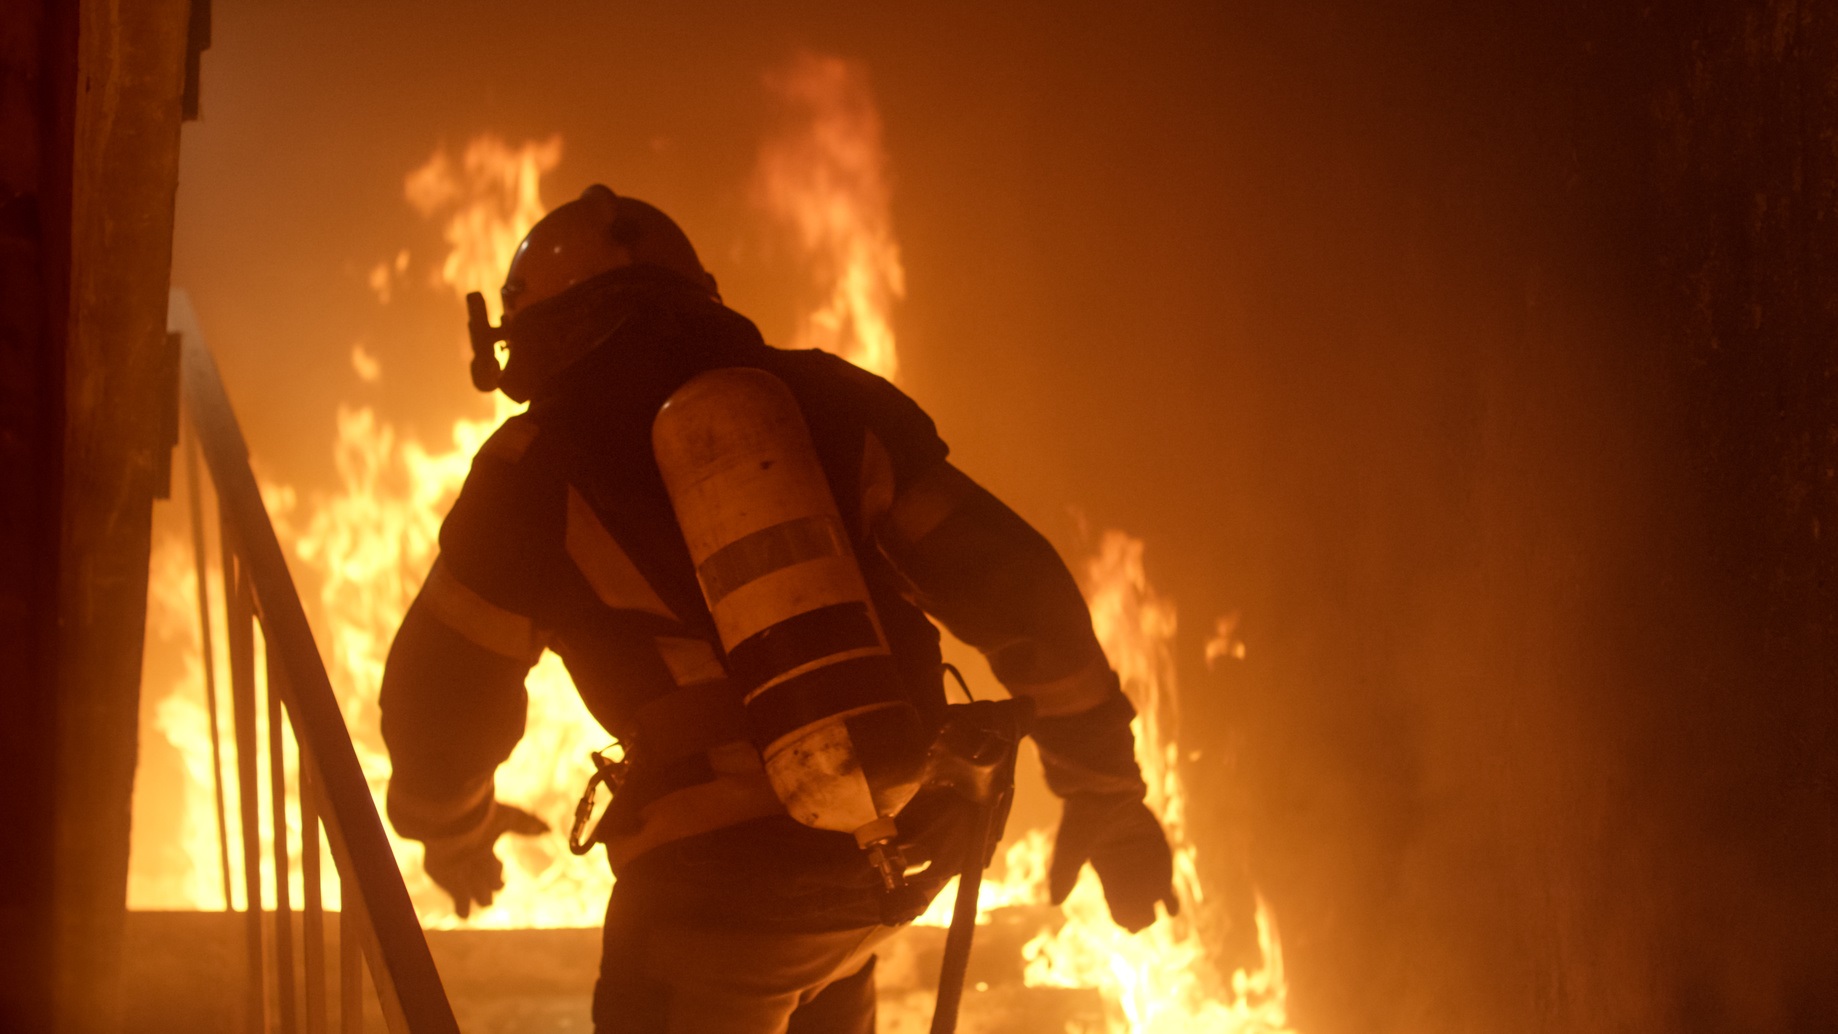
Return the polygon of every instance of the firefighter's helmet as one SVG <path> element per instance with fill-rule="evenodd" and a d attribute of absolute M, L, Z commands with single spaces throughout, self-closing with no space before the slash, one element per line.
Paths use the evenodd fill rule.
<path fill-rule="evenodd" d="M 533 226 L 515 252 L 502 288 L 503 318 L 500 326 L 491 326 L 482 295 L 474 291 L 467 299 L 473 353 L 472 380 L 480 391 L 500 389 L 517 401 L 526 401 L 537 386 L 575 358 L 577 350 L 551 342 L 560 312 L 552 311 L 538 319 L 532 309 L 554 310 L 544 304 L 585 282 L 628 267 L 659 269 L 719 302 L 716 280 L 703 267 L 687 236 L 667 215 L 643 201 L 618 195 L 598 183 L 586 189 L 579 198 L 556 207 Z M 495 351 L 499 341 L 510 341 L 510 362 L 501 368 Z"/>
<path fill-rule="evenodd" d="M 664 268 L 716 297 L 715 279 L 703 268 L 688 237 L 665 213 L 640 200 L 616 195 L 604 185 L 589 186 L 578 199 L 560 205 L 535 224 L 516 250 L 500 294 L 507 321 L 523 308 L 558 295 L 567 288 L 599 274 L 628 266 L 646 265 Z"/>

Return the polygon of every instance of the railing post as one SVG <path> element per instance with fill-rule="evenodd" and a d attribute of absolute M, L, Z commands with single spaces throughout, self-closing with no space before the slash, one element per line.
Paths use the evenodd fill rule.
<path fill-rule="evenodd" d="M 208 596 L 207 560 L 200 480 L 202 472 L 196 435 L 194 431 L 186 435 L 186 477 L 200 634 L 200 647 L 211 750 L 212 771 L 221 878 L 225 913 L 233 911 L 232 880 L 229 856 L 222 754 L 219 727 L 220 715 L 215 675 L 215 657 Z"/>
<path fill-rule="evenodd" d="M 260 612 L 270 664 L 287 676 L 271 683 L 291 716 L 303 757 L 310 757 L 322 799 L 325 837 L 339 868 L 346 917 L 344 951 L 359 943 L 368 959 L 380 1006 L 391 1030 L 427 1034 L 458 1034 L 458 1029 L 374 802 L 251 468 L 246 447 L 214 363 L 181 296 L 176 294 L 170 314 L 184 338 L 184 387 L 190 414 L 218 493 L 227 542 L 236 528 L 235 556 L 239 596 L 232 622 L 232 656 L 241 655 L 248 691 L 239 694 L 238 731 L 240 772 L 254 780 L 253 662 L 249 637 L 250 591 Z M 251 910 L 257 937 L 250 954 L 261 974 L 259 848 L 252 849 L 254 789 L 244 795 L 245 855 L 253 872 Z M 257 1027 L 262 1010 L 259 985 L 255 993 Z M 291 1002 L 293 974 L 284 974 Z M 278 818 L 285 842 L 284 803 Z"/>
<path fill-rule="evenodd" d="M 340 967 L 340 1034 L 362 1034 L 364 1023 L 362 1005 L 363 965 L 361 953 L 359 927 L 364 921 L 361 914 L 361 903 L 354 894 L 341 890 L 340 934 L 339 939 Z"/>
<path fill-rule="evenodd" d="M 244 871 L 247 965 L 245 985 L 245 1028 L 248 1034 L 259 1034 L 265 1027 L 264 985 L 266 968 L 262 924 L 261 864 L 259 838 L 252 607 L 232 524 L 226 517 L 220 521 L 220 534 L 236 755 L 240 825 Z"/>
<path fill-rule="evenodd" d="M 300 804 L 302 837 L 303 907 L 303 937 L 306 1029 L 309 1034 L 327 1034 L 327 993 L 325 967 L 324 916 L 322 898 L 318 792 L 312 762 L 303 748 L 299 757 Z"/>
<path fill-rule="evenodd" d="M 272 828 L 276 908 L 274 915 L 275 966 L 278 1016 L 280 1034 L 297 1034 L 298 1028 L 293 922 L 291 896 L 285 760 L 285 721 L 281 700 L 286 691 L 286 676 L 272 649 L 265 652 L 267 675 L 267 706 Z"/>

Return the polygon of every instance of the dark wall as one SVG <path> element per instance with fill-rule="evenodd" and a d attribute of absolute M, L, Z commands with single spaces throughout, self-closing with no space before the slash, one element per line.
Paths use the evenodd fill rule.
<path fill-rule="evenodd" d="M 10 831 L 0 845 L 0 1028 L 50 1029 L 54 809 L 54 718 L 63 370 L 68 297 L 70 173 L 74 136 L 76 44 L 74 19 L 62 4 L 30 2 L 8 5 L 0 15 L 0 392 L 0 653 L 8 669 L 0 693 L 7 716 L 0 732 L 0 827 Z"/>
<path fill-rule="evenodd" d="M 1658 127 L 1653 180 L 1663 291 L 1658 298 L 1686 408 L 1688 471 L 1706 520 L 1695 554 L 1709 611 L 1703 653 L 1677 674 L 1687 687 L 1685 715 L 1657 713 L 1642 730 L 1689 794 L 1669 818 L 1684 834 L 1681 854 L 1702 861 L 1683 870 L 1679 890 L 1691 908 L 1681 925 L 1703 947 L 1679 962 L 1682 979 L 1673 1003 L 1683 1029 L 1713 1029 L 1716 1024 L 1804 1032 L 1838 1025 L 1838 994 L 1828 978 L 1838 967 L 1838 551 L 1831 536 L 1838 511 L 1838 163 L 1838 12 L 1819 4 L 1772 3 L 1731 10 L 1708 7 L 1667 34 L 1669 71 L 1655 105 Z M 1762 1015 L 1747 1014 L 1732 969 L 1779 995 Z"/>
<path fill-rule="evenodd" d="M 1413 118 L 1381 117 L 1428 128 L 1417 149 L 1398 145 L 1388 243 L 1352 247 L 1397 259 L 1313 314 L 1271 312 L 1272 327 L 1309 319 L 1342 348 L 1301 368 L 1270 364 L 1305 387 L 1275 392 L 1276 426 L 1289 426 L 1263 504 L 1290 519 L 1250 532 L 1252 652 L 1209 709 L 1241 732 L 1245 757 L 1213 784 L 1244 807 L 1257 871 L 1289 934 L 1298 1020 L 1309 1031 L 1815 1031 L 1838 1025 L 1833 712 L 1838 551 L 1830 543 L 1838 433 L 1833 315 L 1834 53 L 1838 23 L 1815 4 L 1718 4 L 1636 11 L 1621 5 L 1558 5 L 1513 15 L 1428 4 L 1369 16 L 1402 53 L 1390 90 L 1421 90 Z M 1301 267 L 1275 270 L 1273 283 L 1308 281 Z"/>

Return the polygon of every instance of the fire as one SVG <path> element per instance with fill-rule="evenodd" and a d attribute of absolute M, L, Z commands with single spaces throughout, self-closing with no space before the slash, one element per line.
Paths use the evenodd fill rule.
<path fill-rule="evenodd" d="M 263 495 L 304 591 L 318 590 L 307 602 L 361 764 L 380 807 L 391 769 L 378 727 L 377 696 L 389 645 L 438 550 L 438 529 L 480 446 L 518 406 L 494 394 L 486 415 L 454 421 L 448 446 L 436 450 L 404 437 L 367 406 L 338 407 L 334 453 L 340 488 L 303 506 L 288 486 L 266 484 Z M 457 162 L 443 150 L 405 179 L 405 197 L 423 215 L 442 220 L 449 251 L 434 277 L 458 297 L 477 289 L 492 299 L 516 245 L 544 211 L 539 178 L 560 159 L 561 139 L 512 147 L 489 135 L 473 141 Z M 202 682 L 189 554 L 176 539 L 162 543 L 152 573 L 150 624 L 183 655 L 183 675 L 156 706 L 156 727 L 182 756 L 189 777 L 181 819 L 185 848 L 181 865 L 156 866 L 137 860 L 134 907 L 221 908 L 206 716 L 198 688 Z M 529 727 L 525 738 L 498 774 L 498 797 L 532 810 L 560 831 L 570 821 L 575 796 L 591 774 L 589 752 L 607 745 L 608 736 L 587 713 L 558 659 L 546 653 L 529 677 Z M 559 836 L 502 840 L 506 885 L 492 905 L 467 921 L 474 927 L 594 926 L 600 922 L 612 879 L 602 858 L 571 855 Z M 458 926 L 449 899 L 421 872 L 419 843 L 395 839 L 397 856 L 424 926 Z M 366 382 L 382 378 L 381 366 L 360 346 L 352 352 L 353 371 Z M 232 837 L 237 836 L 234 768 L 225 764 Z M 296 902 L 298 898 L 298 804 L 290 804 Z M 234 887 L 241 888 L 240 851 L 231 849 Z M 267 794 L 261 794 L 263 838 L 268 845 Z M 481 399 L 456 398 L 454 409 L 479 408 Z M 410 262 L 400 253 L 385 269 L 403 272 Z M 227 685 L 227 661 L 216 657 L 220 685 Z M 227 692 L 219 729 L 230 730 Z M 336 908 L 336 887 L 327 885 L 328 901 Z"/>
<path fill-rule="evenodd" d="M 405 439 L 367 407 L 339 407 L 335 451 L 341 488 L 315 504 L 304 523 L 279 528 L 294 557 L 319 585 L 316 623 L 361 761 L 380 805 L 390 769 L 377 724 L 376 701 L 389 645 L 438 550 L 439 525 L 466 477 L 473 455 L 502 421 L 522 408 L 494 393 L 489 415 L 454 422 L 448 448 L 435 450 Z M 545 212 L 539 178 L 560 160 L 561 138 L 513 147 L 487 135 L 471 142 L 457 163 L 443 149 L 405 179 L 405 197 L 425 217 L 442 220 L 449 250 L 436 279 L 459 298 L 476 289 L 492 300 L 518 242 Z M 566 830 L 576 795 L 591 774 L 588 753 L 607 744 L 609 737 L 586 711 L 558 659 L 546 653 L 529 676 L 528 732 L 496 777 L 498 797 L 541 815 L 555 830 Z M 489 908 L 474 912 L 467 924 L 474 927 L 557 927 L 597 925 L 612 883 L 603 858 L 569 854 L 559 836 L 503 839 L 497 851 L 505 864 L 505 886 Z M 449 899 L 421 871 L 419 843 L 397 839 L 394 845 L 424 926 L 458 926 Z M 454 407 L 477 407 L 476 395 Z"/>
<path fill-rule="evenodd" d="M 1112 924 L 1095 879 L 1088 871 L 1064 907 L 1064 921 L 1045 925 L 1024 949 L 1028 986 L 1095 988 L 1106 1001 L 1111 1032 L 1288 1032 L 1281 949 L 1273 916 L 1259 899 L 1255 917 L 1262 965 L 1225 975 L 1213 964 L 1200 932 L 1211 913 L 1195 845 L 1189 840 L 1175 734 L 1179 708 L 1174 661 L 1175 607 L 1146 582 L 1141 541 L 1111 531 L 1085 566 L 1083 581 L 1100 639 L 1138 709 L 1137 744 L 1151 807 L 1163 818 L 1174 850 L 1182 913 L 1132 937 Z M 265 485 L 265 497 L 302 585 L 353 740 L 380 807 L 390 770 L 378 730 L 377 695 L 388 647 L 438 548 L 437 531 L 481 443 L 518 407 L 497 396 L 455 398 L 454 410 L 477 413 L 455 421 L 445 446 L 430 447 L 404 436 L 367 406 L 339 406 L 336 416 L 337 491 L 304 500 L 284 485 Z M 827 292 L 799 327 L 795 344 L 827 348 L 887 377 L 898 372 L 891 307 L 904 294 L 904 276 L 892 228 L 881 124 L 860 65 L 807 55 L 767 81 L 800 117 L 761 149 L 754 187 L 764 208 L 791 226 Z M 546 653 L 529 677 L 529 731 L 498 777 L 498 796 L 542 815 L 557 833 L 500 842 L 507 884 L 492 905 L 467 923 L 491 928 L 598 925 L 612 880 L 598 852 L 577 859 L 562 844 L 575 798 L 591 773 L 587 755 L 610 738 L 586 712 L 557 658 Z M 152 634 L 178 650 L 184 667 L 153 709 L 153 726 L 179 751 L 187 777 L 179 851 L 136 861 L 129 901 L 136 907 L 223 908 L 193 582 L 189 549 L 175 537 L 156 548 L 149 610 Z M 471 142 L 457 160 L 443 150 L 405 178 L 406 201 L 443 228 L 448 250 L 432 277 L 457 298 L 477 289 L 491 299 L 516 244 L 544 211 L 539 180 L 560 159 L 561 139 L 512 146 L 487 135 Z M 982 887 L 979 911 L 1044 903 L 1051 830 L 1031 829 L 1011 837 L 1001 870 Z M 447 897 L 421 872 L 419 844 L 396 840 L 398 858 L 423 923 L 431 928 L 459 925 Z M 1207 646 L 1208 660 L 1244 656 L 1234 614 Z M 371 284 L 381 301 L 412 265 L 405 252 L 378 266 Z M 350 356 L 354 374 L 368 383 L 387 375 L 373 355 L 359 345 Z M 221 729 L 229 736 L 227 664 L 217 637 Z M 953 891 L 947 890 L 921 924 L 945 925 Z M 237 813 L 233 763 L 224 768 L 232 837 Z M 241 905 L 240 851 L 231 847 L 232 903 Z M 220 578 L 212 561 L 210 606 L 221 621 Z M 263 793 L 262 837 L 272 829 Z"/>
<path fill-rule="evenodd" d="M 154 549 L 151 562 L 148 619 L 149 640 L 181 644 L 181 673 L 153 707 L 153 727 L 179 751 L 187 789 L 178 803 L 178 851 L 153 859 L 136 854 L 130 869 L 129 903 L 138 908 L 224 908 L 223 885 L 217 865 L 218 851 L 212 796 L 211 754 L 203 688 L 203 672 L 197 626 L 197 597 L 190 553 L 179 538 L 164 538 Z M 219 670 L 228 670 L 222 637 L 217 639 Z M 220 597 L 211 591 L 213 620 L 221 621 Z M 238 867 L 232 888 L 241 891 L 240 857 L 231 860 Z M 229 711 L 227 705 L 219 717 L 220 728 L 228 729 Z M 213 565 L 210 585 L 221 586 L 221 577 Z M 142 813 L 141 801 L 136 800 L 136 816 Z M 220 703 L 227 703 L 227 693 L 220 693 Z M 137 796 L 145 783 L 136 781 Z M 233 778 L 233 768 L 226 767 L 226 774 Z"/>
<path fill-rule="evenodd" d="M 1066 923 L 1056 930 L 1044 930 L 1024 947 L 1028 986 L 1098 987 L 1123 1018 L 1112 1030 L 1135 1032 L 1282 1032 L 1288 1030 L 1281 952 L 1273 919 L 1260 899 L 1255 918 L 1264 966 L 1254 971 L 1236 970 L 1227 987 L 1211 963 L 1197 926 L 1208 905 L 1199 873 L 1197 850 L 1185 830 L 1187 801 L 1178 766 L 1178 748 L 1172 734 L 1179 718 L 1174 659 L 1175 607 L 1150 587 L 1142 565 L 1143 542 L 1114 530 L 1103 537 L 1097 554 L 1086 561 L 1084 586 L 1099 638 L 1140 715 L 1134 724 L 1138 760 L 1148 785 L 1147 802 L 1162 820 L 1174 850 L 1176 891 L 1185 906 L 1179 918 L 1163 918 L 1141 934 L 1129 935 L 1111 923 L 1096 879 L 1088 870 L 1065 905 Z"/>
<path fill-rule="evenodd" d="M 178 803 L 178 841 L 151 859 L 141 854 L 146 845 L 138 843 L 130 868 L 128 904 L 137 909 L 223 909 L 225 902 L 215 811 L 208 715 L 203 689 L 203 663 L 197 626 L 197 594 L 191 551 L 181 538 L 163 539 L 154 549 L 150 569 L 148 621 L 150 639 L 176 648 L 181 671 L 153 706 L 152 725 L 179 753 L 186 784 Z M 224 739 L 222 772 L 230 836 L 240 837 L 228 669 L 228 647 L 220 633 L 213 642 L 218 677 L 218 727 Z M 261 904 L 266 908 L 276 907 L 272 854 L 273 834 L 271 797 L 262 791 L 257 798 L 258 838 L 263 855 Z M 297 794 L 288 795 L 287 832 L 291 864 L 289 884 L 293 902 L 302 901 L 300 829 Z M 241 909 L 248 903 L 239 839 L 229 848 L 230 904 Z M 222 629 L 224 621 L 221 566 L 213 559 L 207 564 L 207 596 L 214 627 Z M 258 706 L 256 715 L 257 765 L 262 774 L 270 770 L 266 708 Z M 258 701 L 267 692 L 262 646 L 256 639 L 256 682 Z M 292 505 L 288 491 L 265 491 L 270 511 L 284 512 Z M 289 740 L 282 761 L 290 783 L 297 780 L 298 760 Z M 327 886 L 327 906 L 337 908 L 337 887 Z M 135 815 L 143 814 L 142 787 L 137 781 Z"/>
<path fill-rule="evenodd" d="M 755 175 L 755 195 L 766 210 L 792 227 L 807 258 L 813 262 L 816 282 L 828 285 L 828 296 L 804 318 L 792 345 L 826 349 L 890 380 L 898 370 L 890 307 L 905 294 L 904 271 L 890 216 L 890 194 L 880 118 L 861 65 L 838 58 L 806 54 L 765 80 L 769 88 L 784 102 L 791 115 L 790 130 L 769 140 L 760 152 Z"/>
<path fill-rule="evenodd" d="M 450 249 L 438 272 L 438 279 L 462 298 L 471 290 L 484 293 L 493 318 L 497 319 L 497 289 L 517 245 L 547 210 L 540 197 L 540 177 L 558 164 L 563 144 L 558 134 L 541 143 L 528 142 L 514 149 L 495 136 L 483 135 L 471 141 L 457 164 L 443 148 L 405 179 L 405 195 L 410 204 L 426 218 L 445 218 L 444 235 Z M 398 254 L 396 266 L 398 273 L 407 265 L 406 252 Z"/>
<path fill-rule="evenodd" d="M 1286 992 L 1275 922 L 1260 899 L 1255 919 L 1263 966 L 1221 979 L 1199 934 L 1200 919 L 1207 909 L 1196 847 L 1187 837 L 1185 795 L 1172 731 L 1179 725 L 1174 659 L 1175 607 L 1149 587 L 1142 563 L 1143 542 L 1111 531 L 1085 566 L 1083 584 L 1101 643 L 1137 708 L 1137 753 L 1148 787 L 1148 804 L 1162 819 L 1174 849 L 1176 889 L 1184 905 L 1182 916 L 1162 919 L 1139 935 L 1129 935 L 1111 921 L 1097 881 L 1088 869 L 1064 906 L 1065 923 L 1042 931 L 1024 947 L 1028 986 L 1097 988 L 1110 1008 L 1114 1032 L 1207 1032 L 1211 1034 L 1277 1034 L 1287 1031 Z M 767 82 L 803 119 L 762 149 L 755 181 L 767 208 L 797 229 L 800 242 L 830 286 L 829 298 L 808 316 L 795 343 L 829 349 L 891 380 L 898 367 L 889 307 L 904 294 L 904 273 L 891 227 L 886 161 L 879 117 L 860 65 L 806 54 Z M 1000 878 L 985 879 L 978 896 L 980 921 L 997 908 L 1044 904 L 1051 831 L 1036 828 L 1016 835 L 1004 852 Z M 948 926 L 955 884 L 937 898 L 919 925 Z M 1219 627 L 1225 656 L 1243 657 L 1243 645 L 1231 638 L 1235 615 Z"/>
<path fill-rule="evenodd" d="M 1263 964 L 1255 970 L 1237 969 L 1226 981 L 1213 964 L 1200 932 L 1210 908 L 1199 873 L 1198 850 L 1186 831 L 1187 798 L 1178 767 L 1178 749 L 1171 732 L 1178 726 L 1179 703 L 1172 646 L 1177 625 L 1175 607 L 1148 583 L 1143 565 L 1144 542 L 1119 531 L 1110 531 L 1084 565 L 1082 583 L 1100 641 L 1138 711 L 1135 723 L 1137 758 L 1148 786 L 1147 802 L 1161 819 L 1174 851 L 1176 892 L 1183 904 L 1180 917 L 1163 916 L 1147 930 L 1132 936 L 1111 922 L 1100 885 L 1088 868 L 1063 907 L 1064 923 L 1044 926 L 1023 948 L 1026 986 L 1098 989 L 1106 1003 L 1111 1034 L 1284 1034 L 1289 1031 L 1282 954 L 1274 918 L 1260 897 L 1254 917 Z M 1004 852 L 1000 878 L 986 879 L 978 898 L 979 922 L 988 922 L 994 911 L 1012 906 L 1046 904 L 1045 877 L 1052 841 L 1050 830 L 1034 829 L 1017 835 Z M 955 884 L 918 920 L 921 925 L 948 926 Z"/>

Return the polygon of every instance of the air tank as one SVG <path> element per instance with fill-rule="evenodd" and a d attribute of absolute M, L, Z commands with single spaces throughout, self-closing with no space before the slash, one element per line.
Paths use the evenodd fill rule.
<path fill-rule="evenodd" d="M 793 818 L 807 826 L 853 834 L 861 847 L 874 850 L 894 834 L 893 817 L 915 792 L 929 739 L 919 714 L 904 692 L 862 573 L 798 403 L 787 386 L 767 370 L 735 367 L 702 373 L 678 389 L 661 408 L 653 424 L 654 453 L 727 659 L 729 674 L 742 699 L 771 784 Z"/>

